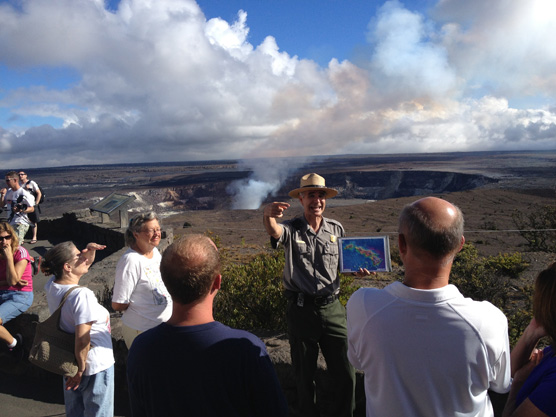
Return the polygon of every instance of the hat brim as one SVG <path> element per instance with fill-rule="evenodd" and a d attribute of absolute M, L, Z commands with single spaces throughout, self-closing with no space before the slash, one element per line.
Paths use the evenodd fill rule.
<path fill-rule="evenodd" d="M 338 191 L 334 189 L 325 187 L 320 187 L 316 186 L 318 187 L 304 187 L 295 189 L 291 191 L 290 191 L 288 195 L 292 198 L 298 198 L 300 193 L 303 192 L 320 191 L 324 191 L 326 194 L 325 198 L 331 198 L 335 197 L 338 193 Z"/>

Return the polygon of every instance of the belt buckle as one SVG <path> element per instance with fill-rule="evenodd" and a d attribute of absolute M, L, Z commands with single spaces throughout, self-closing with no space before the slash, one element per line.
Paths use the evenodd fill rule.
<path fill-rule="evenodd" d="M 326 296 L 316 296 L 314 299 L 314 304 L 317 306 L 323 306 L 327 304 L 328 304 L 328 297 Z"/>

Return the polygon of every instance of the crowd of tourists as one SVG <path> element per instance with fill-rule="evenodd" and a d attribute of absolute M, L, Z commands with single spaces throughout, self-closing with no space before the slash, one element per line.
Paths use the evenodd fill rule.
<path fill-rule="evenodd" d="M 111 308 L 122 313 L 122 334 L 129 352 L 127 359 L 128 392 L 132 416 L 301 416 L 353 416 L 355 408 L 355 369 L 364 372 L 365 408 L 366 416 L 495 416 L 488 391 L 507 395 L 503 416 L 556 416 L 556 360 L 554 353 L 556 338 L 556 263 L 551 264 L 536 277 L 533 299 L 533 318 L 511 352 L 506 315 L 490 303 L 464 297 L 450 281 L 453 260 L 465 243 L 463 212 L 447 200 L 434 197 L 421 198 L 403 208 L 398 223 L 398 248 L 404 268 L 403 279 L 382 288 L 359 288 L 350 298 L 345 309 L 340 302 L 339 239 L 347 235 L 341 223 L 323 216 L 327 200 L 338 195 L 320 175 L 313 173 L 302 176 L 299 187 L 288 194 L 302 205 L 303 215 L 278 223 L 291 204 L 277 201 L 263 207 L 263 224 L 273 246 L 285 250 L 283 280 L 289 341 L 297 394 L 287 402 L 264 343 L 249 331 L 231 328 L 213 319 L 214 301 L 223 280 L 218 248 L 204 235 L 185 235 L 160 253 L 161 227 L 155 212 L 133 216 L 124 236 L 129 247 L 117 264 Z M 75 335 L 76 374 L 63 379 L 66 416 L 114 416 L 114 362 L 109 311 L 100 304 L 91 290 L 78 284 L 93 263 L 96 252 L 106 247 L 93 242 L 80 251 L 72 242 L 62 242 L 46 252 L 41 268 L 50 277 L 45 287 L 50 313 L 56 311 L 62 301 L 60 328 Z M 20 220 L 33 211 L 35 197 L 20 190 L 16 171 L 6 174 L 7 189 L 2 189 L 0 204 L 8 206 L 12 219 L 0 223 L 0 339 L 16 361 L 23 357 L 21 335 L 11 335 L 3 325 L 27 310 L 33 301 L 31 259 L 22 242 L 31 222 Z M 323 399 L 316 396 L 315 379 L 319 350 L 323 355 L 334 386 L 323 411 Z M 362 277 L 375 273 L 362 267 L 353 274 Z"/>

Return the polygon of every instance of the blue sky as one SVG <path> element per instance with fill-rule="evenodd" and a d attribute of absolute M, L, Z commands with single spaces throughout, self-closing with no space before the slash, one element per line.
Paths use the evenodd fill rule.
<path fill-rule="evenodd" d="M 369 19 L 381 3 L 373 1 L 318 1 L 313 0 L 301 1 L 290 0 L 248 1 L 235 0 L 223 1 L 197 1 L 207 18 L 222 18 L 229 21 L 236 20 L 238 10 L 244 10 L 248 12 L 249 34 L 247 40 L 254 45 L 259 45 L 268 34 L 274 36 L 281 49 L 299 57 L 313 60 L 325 67 L 333 56 L 339 60 L 351 59 L 358 48 L 366 46 L 365 34 Z"/>
<path fill-rule="evenodd" d="M 497 150 L 556 149 L 556 51 L 552 44 L 556 34 L 556 4 L 551 0 L 425 0 L 421 1 L 291 0 L 116 0 L 0 0 L 0 154 L 10 167 L 56 166 L 77 164 L 217 159 L 234 158 L 243 159 L 293 156 L 310 158 L 316 155 Z"/>
<path fill-rule="evenodd" d="M 230 21 L 236 20 L 238 10 L 244 10 L 248 12 L 249 34 L 247 40 L 254 45 L 259 45 L 268 34 L 274 36 L 281 49 L 301 58 L 313 60 L 325 67 L 332 58 L 354 60 L 360 55 L 370 53 L 370 46 L 366 40 L 367 27 L 371 18 L 385 1 L 367 0 L 258 0 L 202 0 L 197 1 L 207 18 L 220 18 Z M 416 11 L 424 11 L 437 2 L 429 0 L 403 2 L 406 8 Z"/>

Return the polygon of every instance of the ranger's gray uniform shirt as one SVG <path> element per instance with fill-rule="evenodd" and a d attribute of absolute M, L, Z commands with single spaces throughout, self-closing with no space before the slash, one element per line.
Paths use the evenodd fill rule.
<path fill-rule="evenodd" d="M 327 296 L 338 292 L 340 284 L 338 272 L 339 253 L 338 238 L 345 236 L 343 226 L 337 221 L 323 217 L 321 226 L 317 234 L 311 228 L 304 217 L 299 217 L 282 223 L 283 231 L 277 243 L 285 247 L 285 265 L 283 275 L 285 289 L 296 292 L 301 292 L 310 296 Z"/>

